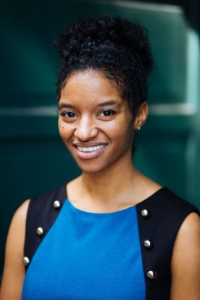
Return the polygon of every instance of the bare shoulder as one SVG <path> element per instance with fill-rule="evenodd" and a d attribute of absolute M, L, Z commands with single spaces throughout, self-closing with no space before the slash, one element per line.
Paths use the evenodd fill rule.
<path fill-rule="evenodd" d="M 11 224 L 11 226 L 13 222 L 14 223 L 21 225 L 19 224 L 23 222 L 26 220 L 27 212 L 29 205 L 30 201 L 29 199 L 25 201 L 24 201 L 16 211 L 14 215 L 13 216 Z"/>
<path fill-rule="evenodd" d="M 200 299 L 200 288 L 199 284 L 200 272 L 200 251 L 199 253 L 200 245 L 200 220 L 199 216 L 195 213 L 191 213 L 184 221 L 181 226 L 176 239 L 173 251 L 172 262 L 172 277 L 171 300 L 185 299 L 186 300 L 196 300 Z"/>
<path fill-rule="evenodd" d="M 187 235 L 189 234 L 200 238 L 199 234 L 200 230 L 200 218 L 198 214 L 196 213 L 192 213 L 187 216 L 187 217 L 184 221 L 180 229 L 179 233 L 177 237 L 178 238 L 182 236 L 186 238 Z"/>
<path fill-rule="evenodd" d="M 25 227 L 27 212 L 30 201 L 31 200 L 26 200 L 17 210 L 14 215 L 12 219 L 8 234 L 7 241 L 7 245 L 9 245 L 9 243 L 15 241 L 16 239 L 16 242 L 22 239 L 24 239 Z M 6 249 L 7 251 L 7 247 L 6 245 Z"/>
<path fill-rule="evenodd" d="M 188 248 L 191 250 L 189 251 L 194 251 L 198 249 L 195 247 L 199 246 L 200 240 L 200 218 L 198 214 L 196 213 L 190 213 L 186 218 L 182 224 L 179 230 L 174 247 L 173 255 L 174 254 L 175 255 L 177 251 L 181 251 L 182 248 Z"/>
<path fill-rule="evenodd" d="M 26 200 L 17 210 L 14 215 L 12 219 L 7 238 L 6 247 L 4 269 L 2 282 L 1 293 L 1 300 L 14 299 L 16 300 L 21 299 L 21 295 L 23 282 L 25 271 L 22 261 L 23 261 L 23 254 L 25 234 L 25 228 L 27 212 L 30 200 Z"/>

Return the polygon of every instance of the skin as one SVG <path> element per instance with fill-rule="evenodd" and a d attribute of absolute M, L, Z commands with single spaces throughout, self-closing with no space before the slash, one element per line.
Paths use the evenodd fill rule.
<path fill-rule="evenodd" d="M 127 208 L 142 201 L 162 187 L 147 178 L 138 171 L 132 163 L 131 146 L 135 130 L 145 123 L 148 113 L 148 106 L 145 101 L 139 108 L 135 119 L 133 119 L 126 101 L 121 98 L 119 91 L 114 83 L 105 78 L 101 72 L 89 70 L 75 73 L 70 76 L 62 90 L 59 106 L 59 117 L 58 124 L 61 137 L 77 163 L 82 170 L 82 175 L 69 183 L 66 188 L 68 196 L 73 205 L 82 210 L 93 212 L 112 212 Z M 199 217 L 192 212 L 184 221 L 178 233 L 174 246 L 171 265 L 172 275 L 171 295 L 169 300 L 200 300 L 200 287 L 199 283 L 200 273 L 200 258 L 199 254 L 200 244 L 200 224 Z M 17 211 L 12 220 L 7 240 L 5 264 L 0 300 L 20 300 L 25 271 L 22 263 L 24 242 L 26 215 L 29 201 L 25 201 Z M 92 152 L 82 152 L 88 147 L 100 147 Z"/>
<path fill-rule="evenodd" d="M 14 215 L 11 223 L 7 239 L 6 248 L 4 269 L 1 289 L 0 298 L 2 300 L 17 300 L 21 299 L 22 288 L 25 272 L 24 266 L 22 262 L 23 258 L 24 239 L 25 233 L 25 227 L 26 215 L 29 201 L 25 201 L 18 209 Z"/>

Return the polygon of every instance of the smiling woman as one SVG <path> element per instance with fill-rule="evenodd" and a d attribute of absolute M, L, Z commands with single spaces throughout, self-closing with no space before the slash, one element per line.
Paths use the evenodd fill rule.
<path fill-rule="evenodd" d="M 198 212 L 196 208 L 176 195 L 166 187 L 162 187 L 138 171 L 132 161 L 133 145 L 135 132 L 141 128 L 146 121 L 148 113 L 147 94 L 147 77 L 153 65 L 147 32 L 142 26 L 119 18 L 109 17 L 98 17 L 78 20 L 61 34 L 56 44 L 62 58 L 57 81 L 57 95 L 59 111 L 58 125 L 61 138 L 82 171 L 81 176 L 52 191 L 26 201 L 17 211 L 13 218 L 7 240 L 6 256 L 1 295 L 2 300 L 78 299 L 91 300 L 113 299 L 154 300 L 199 300 L 200 294 L 199 280 L 200 270 L 199 248 L 200 244 L 200 229 Z"/>
<path fill-rule="evenodd" d="M 106 169 L 107 171 L 111 168 L 116 168 L 126 159 L 131 166 L 131 148 L 135 123 L 139 120 L 134 120 L 127 102 L 122 99 L 117 88 L 113 85 L 112 81 L 108 80 L 100 71 L 89 70 L 77 72 L 70 76 L 62 90 L 59 102 L 59 129 L 61 137 L 68 149 L 83 172 L 90 173 L 98 173 Z"/>

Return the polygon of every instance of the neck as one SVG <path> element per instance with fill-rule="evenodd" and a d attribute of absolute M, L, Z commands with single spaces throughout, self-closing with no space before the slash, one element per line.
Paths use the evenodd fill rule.
<path fill-rule="evenodd" d="M 148 179 L 137 170 L 132 163 L 131 159 L 127 159 L 122 162 L 103 171 L 98 173 L 84 173 L 79 177 L 70 182 L 67 186 L 67 195 L 71 202 L 78 208 L 85 211 L 102 212 L 110 212 L 120 210 L 136 204 L 143 200 L 160 188 L 160 186 Z"/>
<path fill-rule="evenodd" d="M 122 200 L 122 197 L 126 199 L 129 190 L 133 188 L 134 184 L 138 178 L 139 173 L 133 165 L 131 161 L 127 162 L 124 162 L 121 164 L 109 169 L 110 170 L 105 170 L 99 173 L 93 174 L 83 173 L 80 179 L 82 188 L 85 194 L 89 196 L 90 200 L 91 198 L 93 202 L 99 202 L 110 203 L 114 200 L 116 204 L 116 198 Z M 125 190 L 127 193 L 124 193 Z"/>

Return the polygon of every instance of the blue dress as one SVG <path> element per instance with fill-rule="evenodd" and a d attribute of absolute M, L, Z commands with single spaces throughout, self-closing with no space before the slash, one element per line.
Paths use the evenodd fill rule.
<path fill-rule="evenodd" d="M 26 275 L 23 290 L 22 300 L 67 299 L 101 300 L 124 299 L 145 300 L 145 286 L 137 219 L 137 215 L 135 207 L 131 207 L 124 210 L 112 213 L 89 213 L 77 209 L 67 200 L 64 204 L 62 209 L 55 222 L 40 245 L 35 254 Z"/>
<path fill-rule="evenodd" d="M 179 197 L 167 188 L 163 188 L 135 206 L 114 213 L 91 213 L 82 211 L 74 207 L 66 198 L 66 186 L 64 185 L 43 195 L 31 198 L 27 215 L 24 255 L 26 264 L 26 274 L 24 282 L 22 300 L 57 300 L 61 299 L 106 300 L 119 299 L 124 300 L 128 299 L 137 300 L 170 300 L 171 275 L 171 261 L 174 243 L 181 224 L 190 213 L 198 211 L 194 206 Z M 36 233 L 40 227 L 39 235 Z"/>

